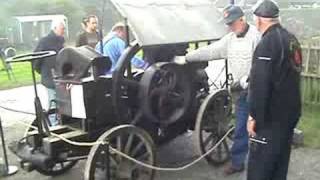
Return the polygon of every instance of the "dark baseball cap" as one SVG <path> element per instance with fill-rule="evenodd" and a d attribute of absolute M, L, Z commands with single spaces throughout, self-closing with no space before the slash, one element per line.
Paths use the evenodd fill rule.
<path fill-rule="evenodd" d="M 244 14 L 242 10 L 239 6 L 232 5 L 228 5 L 228 6 L 224 8 L 223 13 L 223 22 L 228 25 L 237 20 L 241 17 L 245 15 Z"/>
<path fill-rule="evenodd" d="M 277 3 L 272 0 L 261 0 L 257 2 L 257 3 L 253 8 L 253 13 L 257 16 L 267 18 L 274 18 L 279 17 L 279 8 L 277 4 Z"/>

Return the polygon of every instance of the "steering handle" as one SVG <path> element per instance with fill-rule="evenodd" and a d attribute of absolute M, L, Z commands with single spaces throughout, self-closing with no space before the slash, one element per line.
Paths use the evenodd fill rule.
<path fill-rule="evenodd" d="M 15 56 L 7 59 L 7 62 L 10 63 L 24 62 L 28 61 L 32 61 L 45 58 L 53 56 L 57 54 L 55 51 L 43 51 L 39 52 L 36 52 L 24 54 Z"/>

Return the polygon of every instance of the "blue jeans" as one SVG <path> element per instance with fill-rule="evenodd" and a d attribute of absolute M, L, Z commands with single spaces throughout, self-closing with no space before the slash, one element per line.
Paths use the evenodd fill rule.
<path fill-rule="evenodd" d="M 231 156 L 232 166 L 236 168 L 240 168 L 244 166 L 248 152 L 248 137 L 247 126 L 247 122 L 249 111 L 249 109 L 247 99 L 247 93 L 245 92 L 241 92 L 239 98 L 236 103 L 236 122 L 234 134 L 234 142 L 231 149 Z"/>
<path fill-rule="evenodd" d="M 56 93 L 55 89 L 47 88 L 48 96 L 48 109 L 51 109 L 56 108 L 56 102 L 55 104 L 56 97 Z M 54 114 L 49 114 L 48 119 L 49 117 L 50 124 L 51 126 L 55 126 L 58 125 L 58 121 L 56 115 L 57 117 L 56 113 L 52 113 Z"/>

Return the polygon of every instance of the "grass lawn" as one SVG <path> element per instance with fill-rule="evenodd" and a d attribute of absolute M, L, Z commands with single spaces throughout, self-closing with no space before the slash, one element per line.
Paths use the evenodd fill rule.
<path fill-rule="evenodd" d="M 9 79 L 6 71 L 5 71 L 2 63 L 0 63 L 0 90 L 3 89 L 8 89 L 21 86 L 28 85 L 32 84 L 32 79 L 31 66 L 29 62 L 25 62 L 21 63 L 15 63 L 11 64 L 14 78 L 13 77 L 10 81 Z M 37 75 L 37 79 L 39 82 L 39 75 Z"/>
<path fill-rule="evenodd" d="M 303 108 L 303 112 L 302 117 L 298 125 L 298 128 L 302 130 L 304 134 L 304 141 L 306 146 L 309 147 L 320 149 L 320 105 L 304 105 Z"/>

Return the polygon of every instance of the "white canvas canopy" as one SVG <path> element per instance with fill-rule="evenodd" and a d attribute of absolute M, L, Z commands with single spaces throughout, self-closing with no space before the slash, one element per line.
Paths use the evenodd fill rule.
<path fill-rule="evenodd" d="M 163 44 L 167 44 L 191 42 L 213 40 L 220 39 L 227 31 L 225 26 L 221 21 L 222 14 L 216 7 L 214 1 L 210 0 L 194 0 L 196 1 L 188 0 L 143 0 L 111 0 L 111 1 L 123 18 L 126 18 L 133 33 L 141 46 L 145 46 Z"/>

